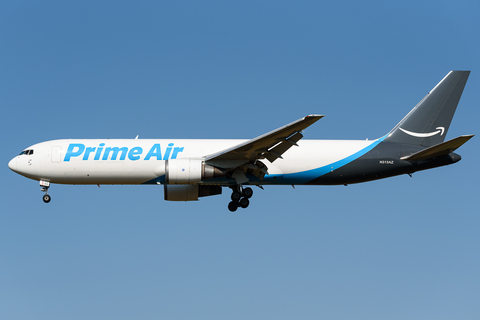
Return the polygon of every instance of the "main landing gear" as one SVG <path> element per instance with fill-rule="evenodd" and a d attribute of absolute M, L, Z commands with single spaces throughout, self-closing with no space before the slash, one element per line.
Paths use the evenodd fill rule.
<path fill-rule="evenodd" d="M 231 200 L 232 200 L 228 205 L 228 209 L 232 212 L 234 212 L 239 208 L 237 207 L 246 208 L 248 207 L 250 202 L 248 198 L 251 198 L 253 194 L 253 190 L 250 187 L 244 188 L 240 186 L 236 186 L 238 187 L 232 187 L 232 191 Z"/>
<path fill-rule="evenodd" d="M 43 200 L 45 203 L 49 203 L 51 201 L 51 197 L 52 196 L 48 195 L 48 189 L 50 185 L 50 183 L 51 182 L 42 180 L 40 181 L 41 191 L 46 193 L 45 194 L 43 197 Z"/>

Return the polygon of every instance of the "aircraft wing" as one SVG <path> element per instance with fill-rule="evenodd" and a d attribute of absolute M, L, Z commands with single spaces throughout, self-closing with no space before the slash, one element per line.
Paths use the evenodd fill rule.
<path fill-rule="evenodd" d="M 293 146 L 304 136 L 300 132 L 323 117 L 323 115 L 309 115 L 277 129 L 228 149 L 207 156 L 205 162 L 210 165 L 224 169 L 234 169 L 244 165 L 252 164 L 256 160 L 265 158 L 272 162 L 281 157 L 283 153 Z M 257 167 L 250 167 L 250 169 L 260 169 Z M 261 170 L 266 174 L 266 170 Z"/>

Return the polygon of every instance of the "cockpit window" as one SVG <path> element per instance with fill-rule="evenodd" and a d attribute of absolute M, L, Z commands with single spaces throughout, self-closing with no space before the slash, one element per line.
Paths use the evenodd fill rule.
<path fill-rule="evenodd" d="M 33 150 L 32 149 L 30 150 L 26 150 L 22 151 L 19 155 L 31 155 L 33 154 Z"/>

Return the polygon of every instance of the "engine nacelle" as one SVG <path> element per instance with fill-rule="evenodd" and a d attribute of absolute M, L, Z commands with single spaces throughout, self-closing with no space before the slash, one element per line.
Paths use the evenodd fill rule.
<path fill-rule="evenodd" d="M 222 177 L 226 175 L 219 169 L 204 163 L 204 160 L 188 159 L 171 159 L 166 161 L 165 162 L 165 174 L 166 184 L 191 184 L 214 178 Z"/>
<path fill-rule="evenodd" d="M 222 192 L 222 186 L 186 185 L 164 185 L 164 196 L 165 200 L 172 201 L 196 201 L 200 197 L 211 196 L 223 193 Z"/>

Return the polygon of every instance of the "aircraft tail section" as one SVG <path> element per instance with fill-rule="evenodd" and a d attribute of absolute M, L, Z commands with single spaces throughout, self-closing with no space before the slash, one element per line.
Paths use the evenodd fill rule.
<path fill-rule="evenodd" d="M 448 130 L 470 72 L 471 71 L 451 71 L 448 75 L 433 88 L 410 112 L 395 128 L 390 131 L 384 141 L 394 142 L 429 147 L 442 143 L 444 140 Z"/>

